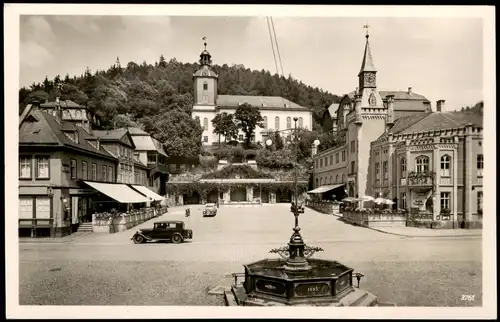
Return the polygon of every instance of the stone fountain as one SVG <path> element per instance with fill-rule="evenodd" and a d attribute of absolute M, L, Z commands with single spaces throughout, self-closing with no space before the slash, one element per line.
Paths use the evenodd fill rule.
<path fill-rule="evenodd" d="M 292 203 L 291 209 L 295 217 L 295 227 L 287 246 L 269 251 L 277 254 L 283 258 L 271 259 L 264 259 L 244 266 L 245 274 L 237 273 L 233 274 L 234 282 L 230 289 L 224 292 L 225 301 L 228 306 L 236 305 L 243 306 L 330 306 L 378 306 L 377 297 L 369 292 L 358 287 L 362 274 L 354 273 L 354 269 L 333 260 L 311 259 L 313 253 L 324 250 L 318 247 L 309 247 L 303 241 L 298 223 L 299 208 Z M 353 278 L 357 278 L 357 286 L 353 286 Z M 244 277 L 244 281 L 240 282 L 238 277 Z"/>

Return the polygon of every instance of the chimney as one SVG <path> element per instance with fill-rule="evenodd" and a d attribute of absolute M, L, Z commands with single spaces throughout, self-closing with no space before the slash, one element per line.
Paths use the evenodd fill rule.
<path fill-rule="evenodd" d="M 408 87 L 408 93 L 411 97 L 412 93 L 412 87 Z"/>
<path fill-rule="evenodd" d="M 55 106 L 55 118 L 57 122 L 61 125 L 62 125 L 63 121 L 63 115 L 60 103 L 59 97 L 56 97 Z"/>
<path fill-rule="evenodd" d="M 426 101 L 423 102 L 425 110 L 425 112 L 430 112 L 432 111 L 431 106 L 431 102 L 426 100 Z"/>
<path fill-rule="evenodd" d="M 361 95 L 355 95 L 355 123 L 359 123 L 358 124 L 362 123 L 361 116 Z"/>
<path fill-rule="evenodd" d="M 437 112 L 441 112 L 444 111 L 445 101 L 446 100 L 438 100 L 436 103 L 436 110 Z"/>
<path fill-rule="evenodd" d="M 388 95 L 386 96 L 387 108 L 387 112 L 386 123 L 389 128 L 394 124 L 394 95 Z"/>

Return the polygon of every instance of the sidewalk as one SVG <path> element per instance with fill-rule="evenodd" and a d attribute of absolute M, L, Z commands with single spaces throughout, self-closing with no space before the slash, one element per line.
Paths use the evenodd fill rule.
<path fill-rule="evenodd" d="M 482 236 L 482 229 L 433 229 L 410 227 L 365 227 L 367 228 L 378 231 L 383 233 L 401 236 L 408 237 L 463 237 Z"/>
<path fill-rule="evenodd" d="M 405 237 L 463 237 L 482 236 L 482 229 L 434 229 L 411 227 L 363 227 L 383 233 Z M 332 214 L 337 217 L 343 218 L 341 214 Z M 348 225 L 350 223 L 344 222 Z"/>

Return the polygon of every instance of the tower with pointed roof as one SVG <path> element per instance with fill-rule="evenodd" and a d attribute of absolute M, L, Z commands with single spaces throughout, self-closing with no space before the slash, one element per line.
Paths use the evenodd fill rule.
<path fill-rule="evenodd" d="M 369 159 L 370 143 L 373 138 L 378 137 L 386 130 L 387 122 L 387 109 L 377 88 L 376 77 L 377 71 L 374 64 L 370 46 L 368 31 L 367 33 L 364 52 L 360 70 L 358 74 L 359 87 L 354 96 L 350 112 L 347 116 L 347 138 L 349 146 L 349 151 L 348 156 L 350 168 L 350 178 L 353 189 L 358 196 L 370 195 L 371 191 L 371 187 L 366 184 L 371 174 L 368 173 L 369 165 Z"/>
<path fill-rule="evenodd" d="M 358 79 L 359 85 L 358 90 L 358 94 L 361 95 L 361 107 L 382 107 L 383 103 L 382 99 L 377 89 L 377 85 L 376 78 L 377 71 L 374 64 L 369 41 L 369 35 L 367 31 L 366 37 L 365 35 L 366 40 L 364 53 L 360 70 L 358 74 Z"/>

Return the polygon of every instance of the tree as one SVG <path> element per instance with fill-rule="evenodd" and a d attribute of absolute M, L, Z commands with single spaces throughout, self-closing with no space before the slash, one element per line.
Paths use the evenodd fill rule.
<path fill-rule="evenodd" d="M 144 125 L 139 122 L 135 121 L 131 115 L 129 114 L 117 114 L 112 120 L 113 128 L 134 127 L 138 128 L 143 129 Z"/>
<path fill-rule="evenodd" d="M 166 68 L 167 66 L 166 60 L 165 59 L 163 55 L 161 55 L 159 59 L 159 64 L 157 65 L 161 68 Z"/>
<path fill-rule="evenodd" d="M 49 99 L 49 95 L 48 93 L 44 91 L 39 90 L 29 94 L 27 98 L 27 102 L 28 104 L 33 102 L 36 101 L 40 103 L 44 103 Z"/>
<path fill-rule="evenodd" d="M 213 133 L 217 134 L 219 138 L 219 145 L 220 143 L 220 138 L 222 134 L 224 137 L 224 142 L 227 142 L 227 138 L 231 139 L 237 136 L 238 132 L 238 128 L 234 120 L 233 114 L 229 114 L 225 112 L 217 114 L 211 122 L 212 122 L 214 128 Z"/>
<path fill-rule="evenodd" d="M 157 116 L 149 117 L 143 119 L 145 131 L 149 132 L 164 144 L 165 151 L 169 157 L 175 156 L 180 157 L 187 157 L 200 155 L 202 143 L 201 138 L 203 130 L 198 119 L 194 119 L 188 114 L 178 109 Z"/>
<path fill-rule="evenodd" d="M 250 143 L 255 130 L 256 126 L 263 127 L 263 122 L 264 120 L 258 108 L 246 103 L 244 103 L 238 107 L 234 115 L 238 127 L 245 135 L 245 143 L 246 147 L 250 147 Z"/>

